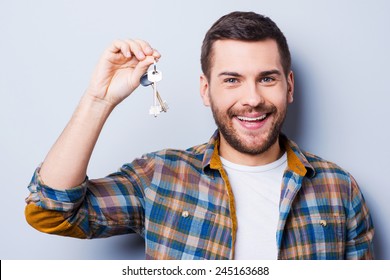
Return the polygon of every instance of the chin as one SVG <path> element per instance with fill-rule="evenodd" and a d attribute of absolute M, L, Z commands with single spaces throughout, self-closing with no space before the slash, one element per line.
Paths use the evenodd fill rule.
<path fill-rule="evenodd" d="M 270 134 L 264 135 L 264 133 L 256 136 L 240 135 L 236 133 L 235 135 L 224 135 L 222 132 L 223 137 L 224 137 L 226 142 L 233 148 L 239 152 L 246 154 L 255 155 L 261 154 L 269 150 L 276 142 L 278 137 L 278 133 L 276 134 Z"/>

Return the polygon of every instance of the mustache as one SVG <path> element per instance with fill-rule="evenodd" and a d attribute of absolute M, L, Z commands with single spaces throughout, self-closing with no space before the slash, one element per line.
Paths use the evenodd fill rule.
<path fill-rule="evenodd" d="M 277 108 L 273 105 L 267 105 L 263 104 L 255 107 L 249 106 L 248 106 L 244 109 L 237 109 L 233 108 L 233 107 L 228 109 L 227 113 L 229 117 L 240 116 L 247 114 L 258 113 L 262 113 L 260 114 L 266 113 L 268 114 L 273 113 L 277 111 Z"/>

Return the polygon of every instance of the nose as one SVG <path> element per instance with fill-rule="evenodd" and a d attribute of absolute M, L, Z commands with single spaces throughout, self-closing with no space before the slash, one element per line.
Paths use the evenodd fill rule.
<path fill-rule="evenodd" d="M 262 93 L 257 84 L 258 83 L 248 83 L 247 85 L 243 90 L 241 99 L 241 103 L 243 106 L 247 106 L 256 107 L 264 103 L 264 99 Z"/>

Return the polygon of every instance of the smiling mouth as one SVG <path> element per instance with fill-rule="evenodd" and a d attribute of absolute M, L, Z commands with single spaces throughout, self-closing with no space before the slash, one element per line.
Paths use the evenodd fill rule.
<path fill-rule="evenodd" d="M 268 117 L 266 116 L 270 115 L 266 113 L 267 114 L 260 115 L 262 116 L 254 117 L 237 116 L 236 116 L 238 120 L 242 121 L 243 122 L 258 122 L 262 121 Z"/>

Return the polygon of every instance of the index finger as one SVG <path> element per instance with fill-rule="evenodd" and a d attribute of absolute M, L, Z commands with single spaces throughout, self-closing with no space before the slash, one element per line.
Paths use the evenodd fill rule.
<path fill-rule="evenodd" d="M 150 44 L 146 41 L 138 39 L 136 40 L 127 40 L 128 42 L 132 47 L 133 43 L 135 43 L 134 47 L 138 48 L 135 54 L 136 56 L 139 60 L 143 60 L 145 56 L 153 56 L 157 61 L 161 56 L 161 55 L 156 49 L 152 48 Z"/>
<path fill-rule="evenodd" d="M 134 54 L 131 50 L 129 43 L 123 40 L 114 40 L 108 49 L 108 51 L 115 54 L 122 53 L 123 55 L 124 56 L 129 58 L 130 57 Z"/>

